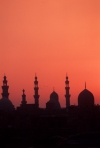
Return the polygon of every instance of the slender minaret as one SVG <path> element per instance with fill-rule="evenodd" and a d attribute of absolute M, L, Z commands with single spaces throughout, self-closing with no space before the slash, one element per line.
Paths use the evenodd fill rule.
<path fill-rule="evenodd" d="M 70 89 L 69 85 L 68 76 L 66 76 L 65 86 L 66 84 L 65 88 L 66 92 L 65 96 L 66 100 L 66 107 L 67 109 L 70 105 L 70 98 L 69 89 Z"/>
<path fill-rule="evenodd" d="M 24 88 L 22 91 L 23 92 L 22 97 L 21 105 L 23 106 L 27 104 L 25 92 Z"/>
<path fill-rule="evenodd" d="M 8 92 L 9 86 L 7 86 L 7 83 L 6 76 L 4 76 L 3 84 L 2 89 L 2 91 L 1 95 L 2 93 L 2 98 L 9 98 L 9 93 Z"/>
<path fill-rule="evenodd" d="M 35 95 L 34 93 L 35 104 L 36 108 L 39 108 L 39 98 L 38 89 L 39 91 L 38 83 L 37 76 L 35 76 L 34 87 Z"/>

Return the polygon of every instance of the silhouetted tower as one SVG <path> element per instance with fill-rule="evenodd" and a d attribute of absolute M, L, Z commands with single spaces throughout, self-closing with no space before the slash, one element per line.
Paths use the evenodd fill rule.
<path fill-rule="evenodd" d="M 66 100 L 66 107 L 67 109 L 70 105 L 70 99 L 69 88 L 70 90 L 68 77 L 67 75 L 66 77 L 65 86 L 66 84 L 65 88 L 66 92 L 65 96 Z"/>
<path fill-rule="evenodd" d="M 26 105 L 27 103 L 26 99 L 25 90 L 23 88 L 22 92 L 23 90 L 22 98 L 22 102 L 21 100 L 22 105 Z"/>
<path fill-rule="evenodd" d="M 3 84 L 2 89 L 2 91 L 1 95 L 2 93 L 2 98 L 9 98 L 9 93 L 8 92 L 9 86 L 7 86 L 7 83 L 6 76 L 4 76 Z"/>
<path fill-rule="evenodd" d="M 38 83 L 37 76 L 35 76 L 34 87 L 35 95 L 34 93 L 35 105 L 37 109 L 39 106 L 39 98 L 38 89 L 39 91 Z"/>

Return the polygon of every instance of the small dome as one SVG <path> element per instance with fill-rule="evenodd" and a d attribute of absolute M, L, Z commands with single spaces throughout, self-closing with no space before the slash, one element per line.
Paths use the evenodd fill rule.
<path fill-rule="evenodd" d="M 58 95 L 54 90 L 50 95 L 50 99 L 46 104 L 46 108 L 50 110 L 56 109 L 60 109 L 61 107 L 59 102 Z"/>
<path fill-rule="evenodd" d="M 50 95 L 50 100 L 54 99 L 53 100 L 55 99 L 58 100 L 58 95 L 54 90 Z"/>
<path fill-rule="evenodd" d="M 85 89 L 79 94 L 78 99 L 78 105 L 81 106 L 89 106 L 87 107 L 91 106 L 90 107 L 94 105 L 94 96 L 93 95 L 89 90 Z"/>
<path fill-rule="evenodd" d="M 0 100 L 0 110 L 7 111 L 13 111 L 15 109 L 14 106 L 11 101 L 7 98 L 3 98 L 1 99 Z"/>

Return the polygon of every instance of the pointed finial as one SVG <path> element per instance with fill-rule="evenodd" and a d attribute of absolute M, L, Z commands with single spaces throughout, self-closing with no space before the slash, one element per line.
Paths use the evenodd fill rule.
<path fill-rule="evenodd" d="M 25 91 L 23 88 L 22 92 L 23 90 L 23 95 Z"/>
<path fill-rule="evenodd" d="M 4 72 L 4 74 L 4 79 L 6 76 Z"/>
<path fill-rule="evenodd" d="M 85 83 L 85 90 L 86 88 L 86 81 Z"/>
<path fill-rule="evenodd" d="M 66 73 L 66 79 L 68 79 L 68 73 Z"/>
<path fill-rule="evenodd" d="M 37 78 L 37 76 L 35 72 L 35 81 Z"/>
<path fill-rule="evenodd" d="M 35 78 L 37 76 L 35 71 Z"/>
<path fill-rule="evenodd" d="M 53 93 L 55 90 L 53 86 L 53 88 Z"/>

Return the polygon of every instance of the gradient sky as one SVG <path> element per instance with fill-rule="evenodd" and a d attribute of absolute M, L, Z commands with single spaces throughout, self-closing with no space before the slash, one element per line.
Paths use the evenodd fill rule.
<path fill-rule="evenodd" d="M 39 82 L 40 107 L 45 107 L 45 103 L 49 100 L 49 94 L 53 91 L 53 87 L 58 94 L 60 103 L 62 107 L 65 107 L 65 78 L 67 73 L 69 78 L 70 84 L 71 104 L 77 104 L 78 94 L 84 89 L 86 80 L 87 85 L 87 89 L 91 91 L 94 95 L 96 104 L 100 104 L 100 0 L 0 0 L 0 85 L 1 87 L 4 74 L 7 76 L 8 83 L 10 87 L 9 88 L 10 95 L 9 98 L 15 106 L 19 106 L 21 100 L 22 90 L 24 87 L 28 103 L 33 103 L 34 101 L 33 97 L 34 91 L 34 77 L 36 72 Z M 0 94 L 2 91 L 0 88 Z"/>

